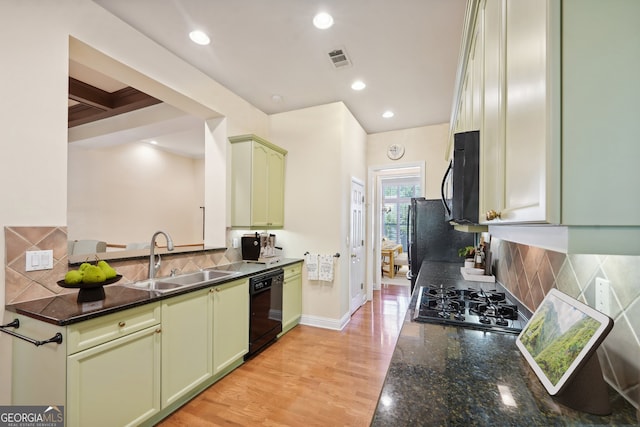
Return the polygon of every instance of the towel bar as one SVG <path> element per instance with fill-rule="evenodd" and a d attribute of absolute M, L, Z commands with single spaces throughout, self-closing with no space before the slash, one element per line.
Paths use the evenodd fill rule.
<path fill-rule="evenodd" d="M 63 335 L 59 332 L 55 334 L 52 338 L 45 340 L 36 340 L 32 338 L 19 334 L 14 331 L 8 330 L 5 328 L 19 328 L 20 324 L 19 319 L 14 319 L 13 321 L 5 325 L 0 325 L 0 331 L 4 332 L 8 334 L 38 346 L 54 342 L 58 344 L 61 344 L 63 340 Z"/>
<path fill-rule="evenodd" d="M 335 258 L 339 258 L 340 257 L 340 253 L 338 252 L 333 255 Z M 308 255 L 309 253 L 308 251 L 303 254 L 304 255 Z"/>

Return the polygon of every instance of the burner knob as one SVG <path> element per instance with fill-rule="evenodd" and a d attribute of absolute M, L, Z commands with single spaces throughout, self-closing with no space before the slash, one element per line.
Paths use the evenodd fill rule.
<path fill-rule="evenodd" d="M 496 318 L 496 324 L 500 326 L 508 326 L 509 322 L 501 315 L 497 320 Z"/>

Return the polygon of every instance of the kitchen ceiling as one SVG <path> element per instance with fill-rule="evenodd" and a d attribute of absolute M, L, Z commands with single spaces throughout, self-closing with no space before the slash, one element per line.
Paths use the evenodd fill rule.
<path fill-rule="evenodd" d="M 368 134 L 448 122 L 450 117 L 466 0 L 324 0 L 93 0 L 99 5 L 211 77 L 265 113 L 271 114 L 339 101 L 343 101 Z M 320 11 L 331 13 L 335 24 L 327 30 L 319 30 L 312 25 L 313 16 Z M 212 39 L 208 46 L 195 45 L 187 35 L 194 29 L 202 30 Z M 337 50 L 347 53 L 348 65 L 336 68 L 329 55 Z M 367 85 L 363 90 L 355 91 L 350 86 L 356 80 L 361 80 Z M 396 114 L 387 120 L 381 116 L 388 109 Z"/>

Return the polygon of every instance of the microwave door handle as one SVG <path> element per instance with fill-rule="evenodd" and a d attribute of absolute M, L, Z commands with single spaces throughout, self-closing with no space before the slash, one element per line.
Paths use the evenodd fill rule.
<path fill-rule="evenodd" d="M 447 178 L 449 174 L 452 170 L 452 166 L 453 160 L 450 160 L 449 166 L 448 167 L 444 175 L 441 185 L 441 200 L 444 207 L 447 213 L 447 216 L 450 216 L 452 212 L 449 208 L 449 207 L 445 201 L 445 198 L 444 189 Z"/>

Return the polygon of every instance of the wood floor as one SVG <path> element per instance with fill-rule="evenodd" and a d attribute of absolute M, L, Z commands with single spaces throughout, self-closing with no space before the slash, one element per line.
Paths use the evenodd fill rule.
<path fill-rule="evenodd" d="M 380 291 L 374 291 L 374 298 L 354 313 L 350 322 L 341 332 L 300 325 L 284 336 L 280 340 L 215 384 L 162 422 L 160 427 L 184 426 L 369 426 L 374 412 L 409 300 L 409 286 L 384 285 Z"/>

